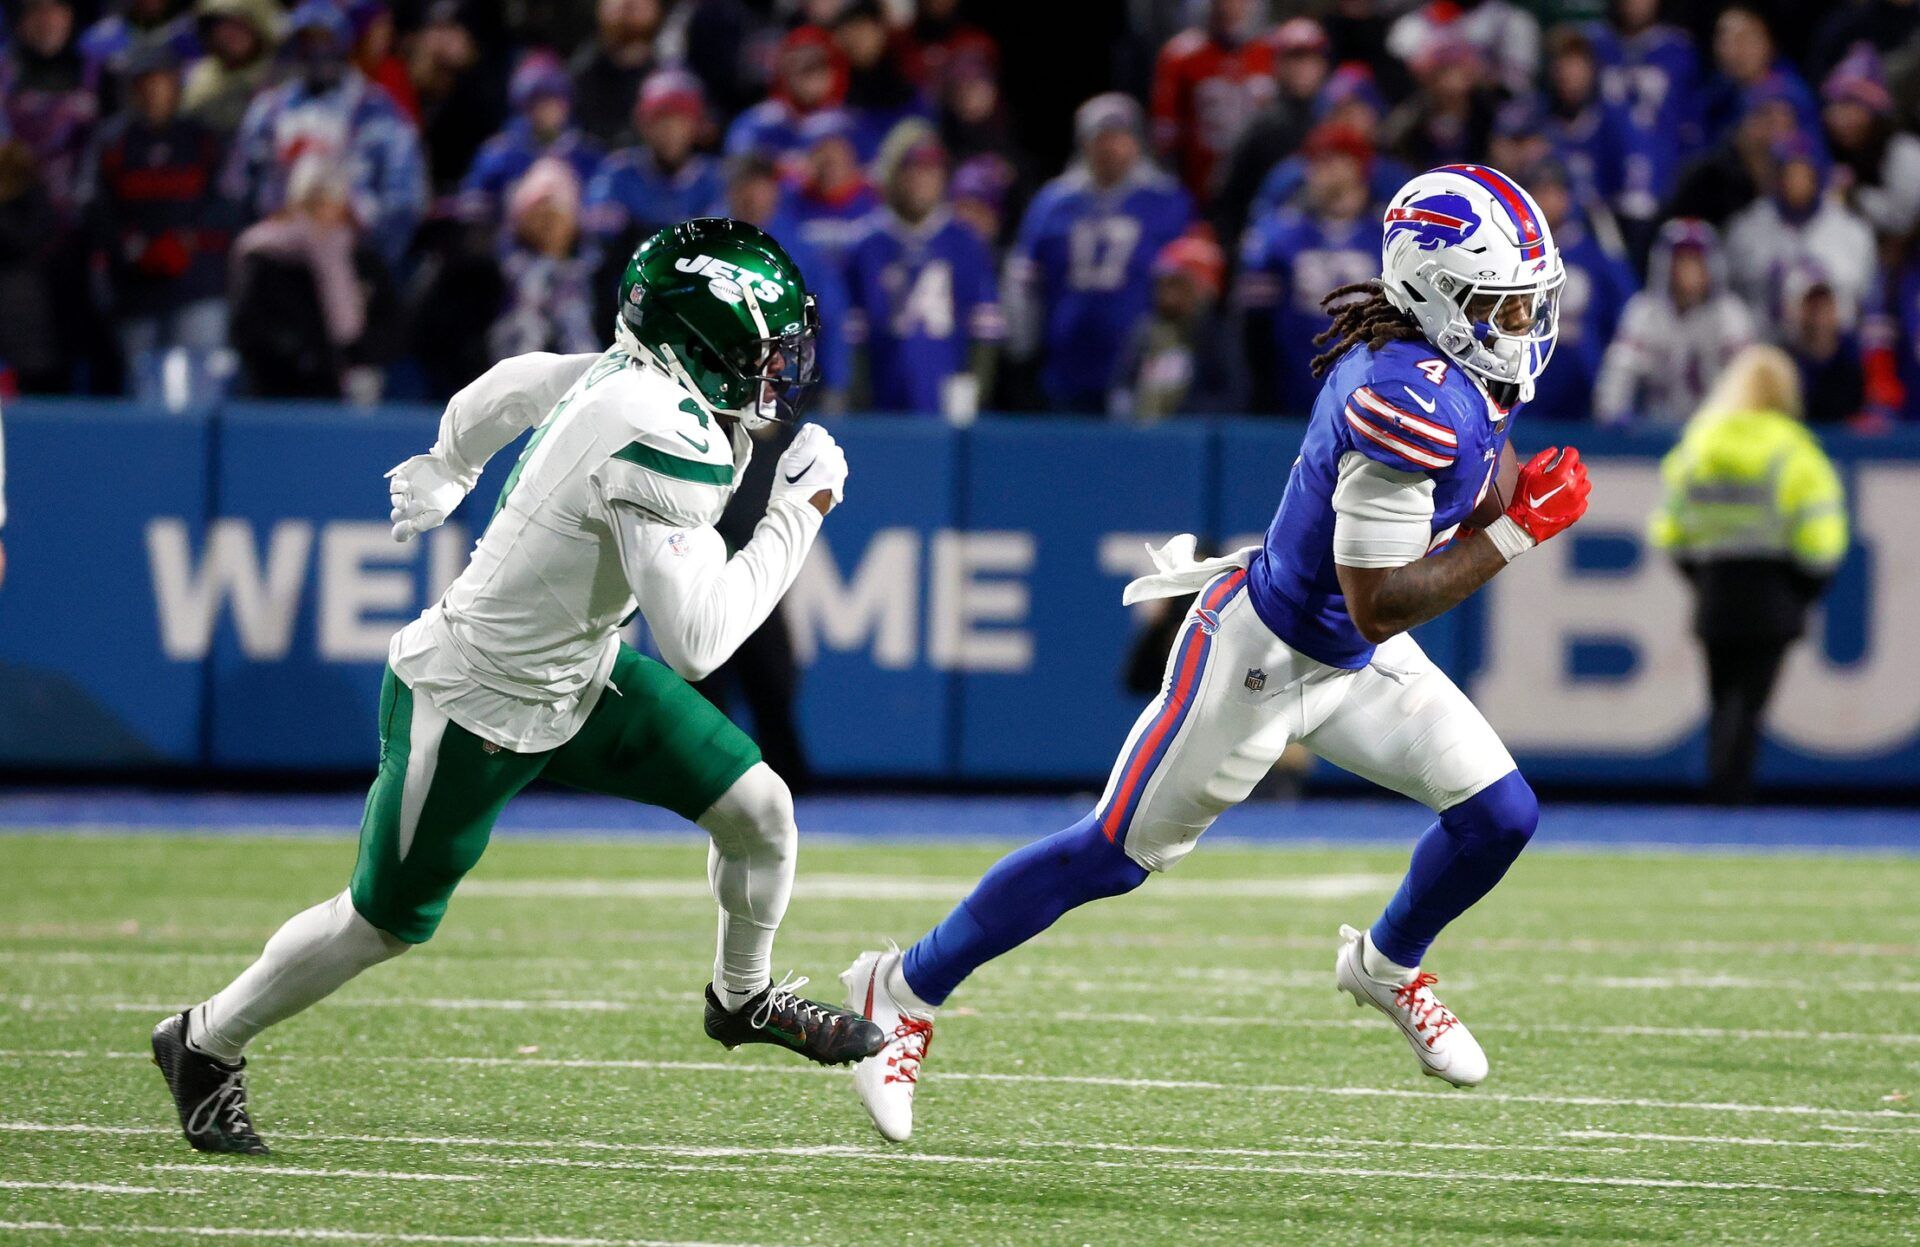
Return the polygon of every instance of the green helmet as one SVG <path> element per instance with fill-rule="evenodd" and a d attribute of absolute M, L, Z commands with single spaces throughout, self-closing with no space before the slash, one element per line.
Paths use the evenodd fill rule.
<path fill-rule="evenodd" d="M 633 339 L 713 413 L 740 417 L 752 427 L 777 415 L 776 400 L 816 380 L 817 308 L 797 265 L 771 236 L 748 223 L 724 218 L 698 218 L 662 229 L 636 248 L 620 284 L 616 340 Z"/>

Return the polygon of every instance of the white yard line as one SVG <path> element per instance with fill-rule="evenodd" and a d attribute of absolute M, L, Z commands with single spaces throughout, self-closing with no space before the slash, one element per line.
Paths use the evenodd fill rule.
<path fill-rule="evenodd" d="M 1562 1138 L 1588 1140 L 1620 1140 L 1666 1142 L 1711 1145 L 1868 1150 L 1874 1146 L 1868 1143 L 1825 1140 L 1787 1140 L 1746 1136 L 1710 1136 L 1608 1131 L 1604 1130 L 1572 1130 L 1559 1132 Z"/>
<path fill-rule="evenodd" d="M 335 1169 L 280 1166 L 265 1166 L 252 1164 L 228 1165 L 206 1162 L 168 1162 L 143 1165 L 144 1169 L 163 1172 L 182 1172 L 223 1177 L 307 1177 L 311 1178 L 464 1183 L 485 1181 L 477 1175 L 353 1169 Z"/>
<path fill-rule="evenodd" d="M 192 1193 L 178 1189 L 110 1183 L 61 1181 L 0 1180 L 0 1189 L 17 1190 L 52 1190 L 122 1195 L 180 1194 Z"/>
<path fill-rule="evenodd" d="M 1734 1039 L 1834 1042 L 1863 1042 L 1894 1045 L 1920 1044 L 1920 1034 L 1896 1032 L 1841 1032 L 1712 1027 L 1674 1027 L 1639 1025 L 1589 1025 L 1546 1023 L 1488 1024 L 1476 1023 L 1475 1029 L 1483 1033 L 1527 1034 L 1534 1033 L 1725 1040 Z M 1049 1015 L 1051 1021 L 1120 1025 L 1247 1026 L 1311 1029 L 1377 1029 L 1380 1023 L 1370 1018 L 1272 1018 L 1253 1014 L 1205 1015 L 1171 1012 L 1165 1014 L 1064 1011 Z"/>
<path fill-rule="evenodd" d="M 1328 1087 L 1299 1084 L 1232 1083 L 1198 1080 L 1032 1074 L 942 1070 L 936 1076 L 943 1080 L 1024 1085 L 1095 1086 L 1127 1090 L 1221 1092 L 1243 1095 L 1410 1099 L 1464 1106 L 1478 1104 L 1536 1104 L 1577 1107 L 1632 1108 L 1748 1114 L 1920 1120 L 1920 1113 L 1889 1109 L 1856 1109 L 1788 1104 L 1759 1104 L 1488 1092 L 1424 1091 L 1405 1088 Z M 273 1061 L 330 1062 L 413 1066 L 428 1065 L 506 1069 L 564 1069 L 844 1077 L 844 1072 L 815 1066 L 743 1062 L 481 1056 L 406 1056 L 348 1053 L 275 1054 Z M 75 1052 L 68 1050 L 0 1049 L 0 1059 L 151 1060 L 146 1052 Z"/>
<path fill-rule="evenodd" d="M 184 1238 L 443 1244 L 459 1247 L 745 1247 L 749 1246 L 689 1240 L 623 1239 L 537 1235 L 485 1235 L 379 1232 L 318 1228 L 256 1228 L 252 1227 L 73 1224 L 39 1221 L 0 1221 L 0 1230 L 62 1234 L 130 1235 Z"/>
<path fill-rule="evenodd" d="M 1850 1125 L 1823 1125 L 1819 1128 L 1826 1130 L 1865 1133 L 1898 1134 L 1920 1134 L 1920 1126 L 1872 1126 Z"/>
<path fill-rule="evenodd" d="M 799 1146 L 717 1146 L 640 1143 L 586 1139 L 520 1139 L 473 1136 L 383 1135 L 273 1131 L 274 1140 L 331 1143 L 359 1143 L 396 1146 L 559 1151 L 604 1151 L 723 1158 L 792 1154 L 865 1156 L 869 1148 L 843 1144 Z M 1421 1141 L 1322 1135 L 1267 1135 L 1269 1142 L 1282 1144 L 1478 1152 L 1568 1152 L 1565 1144 L 1515 1144 Z M 1174 1154 L 1234 1156 L 1293 1156 L 1305 1153 L 1255 1148 L 1117 1144 L 1022 1140 L 1013 1145 L 1036 1148 L 1084 1148 Z M 177 1136 L 177 1130 L 163 1127 L 0 1121 L 0 1133 L 94 1134 L 112 1136 Z M 1581 1154 L 1631 1151 L 1624 1147 L 1579 1148 Z M 1833 1146 L 1865 1147 L 1869 1144 L 1841 1144 Z"/>

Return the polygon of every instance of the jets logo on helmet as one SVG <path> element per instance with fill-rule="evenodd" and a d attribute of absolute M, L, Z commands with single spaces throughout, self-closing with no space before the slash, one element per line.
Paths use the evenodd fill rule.
<path fill-rule="evenodd" d="M 1532 398 L 1534 381 L 1546 365 L 1557 339 L 1559 294 L 1566 275 L 1548 225 L 1530 194 L 1501 172 L 1486 165 L 1456 164 L 1433 169 L 1408 181 L 1392 199 L 1383 219 L 1382 282 L 1389 302 L 1412 317 L 1435 348 L 1483 382 L 1514 386 L 1521 401 Z"/>
<path fill-rule="evenodd" d="M 1385 218 L 1386 237 L 1389 242 L 1399 232 L 1411 234 L 1420 250 L 1431 251 L 1446 246 L 1456 246 L 1464 242 L 1482 223 L 1470 203 L 1462 194 L 1442 193 L 1389 209 Z"/>
<path fill-rule="evenodd" d="M 693 257 L 681 257 L 674 262 L 676 270 L 692 275 L 703 275 L 709 277 L 709 291 L 717 298 L 729 303 L 740 303 L 749 291 L 758 300 L 764 303 L 778 301 L 786 293 L 782 284 L 765 275 L 704 254 Z"/>

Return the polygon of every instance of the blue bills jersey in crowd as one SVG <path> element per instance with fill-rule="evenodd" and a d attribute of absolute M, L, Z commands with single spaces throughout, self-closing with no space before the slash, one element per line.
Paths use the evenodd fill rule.
<path fill-rule="evenodd" d="M 1285 207 L 1250 226 L 1243 238 L 1238 296 L 1242 309 L 1252 318 L 1271 325 L 1271 340 L 1251 346 L 1267 356 L 1272 376 L 1259 378 L 1255 403 L 1297 416 L 1312 410 L 1321 385 L 1311 376 L 1310 361 L 1320 351 L 1312 337 L 1327 326 L 1327 317 L 1319 302 L 1335 287 L 1376 277 L 1380 264 L 1380 229 L 1374 212 L 1347 222 L 1331 222 Z"/>
<path fill-rule="evenodd" d="M 1582 220 L 1576 217 L 1554 224 L 1554 238 L 1567 274 L 1560 298 L 1559 331 L 1551 364 L 1536 381 L 1535 395 L 1528 405 L 1533 418 L 1586 421 L 1593 416 L 1593 393 L 1601 361 L 1628 300 L 1636 292 L 1638 283 L 1631 265 L 1624 256 L 1604 246 Z"/>
<path fill-rule="evenodd" d="M 867 348 L 872 407 L 884 411 L 939 413 L 943 409 L 941 389 L 949 376 L 968 371 L 970 349 L 975 342 L 998 340 L 1002 329 L 992 254 L 981 237 L 941 210 L 915 228 L 887 210 L 870 215 L 848 254 L 846 281 L 852 305 L 847 327 L 850 343 Z"/>
<path fill-rule="evenodd" d="M 1691 38 L 1678 27 L 1659 23 L 1631 36 L 1622 36 L 1606 23 L 1594 23 L 1587 29 L 1602 73 L 1603 92 L 1610 101 L 1624 108 L 1632 134 L 1623 187 L 1616 208 L 1627 216 L 1643 219 L 1653 217 L 1671 190 L 1686 159 L 1704 143 L 1699 57 Z"/>
<path fill-rule="evenodd" d="M 583 222 L 588 231 L 602 239 L 615 240 L 648 236 L 662 227 L 695 217 L 723 214 L 724 181 L 718 160 L 696 153 L 671 172 L 661 168 L 650 148 L 636 147 L 617 151 L 607 157 L 586 187 L 583 203 Z"/>
<path fill-rule="evenodd" d="M 1332 499 L 1343 457 L 1352 451 L 1398 471 L 1424 474 L 1434 481 L 1431 551 L 1445 544 L 1478 503 L 1492 476 L 1511 429 L 1513 412 L 1499 410 L 1469 375 L 1426 342 L 1395 342 L 1376 352 L 1362 345 L 1349 350 L 1327 374 L 1278 510 L 1249 569 L 1249 596 L 1261 620 L 1288 646 L 1322 663 L 1348 670 L 1366 666 L 1376 647 L 1359 634 L 1347 612 L 1335 570 L 1332 545 L 1335 517 Z"/>
<path fill-rule="evenodd" d="M 1556 155 L 1563 161 L 1580 185 L 1601 196 L 1609 204 L 1617 202 L 1627 187 L 1627 167 L 1634 142 L 1634 131 L 1625 108 L 1598 97 L 1570 116 L 1549 111 L 1545 131 Z"/>
<path fill-rule="evenodd" d="M 842 267 L 814 249 L 803 236 L 799 222 L 782 209 L 763 225 L 764 231 L 781 244 L 800 271 L 809 291 L 815 297 L 821 325 L 817 348 L 817 361 L 822 387 L 834 390 L 843 389 L 851 380 L 851 366 L 846 328 L 850 312 L 850 303 Z"/>
<path fill-rule="evenodd" d="M 1194 215 L 1190 198 L 1172 177 L 1142 161 L 1131 175 L 1107 190 L 1096 187 L 1084 167 L 1076 167 L 1046 184 L 1027 209 L 1010 258 L 1010 278 L 1020 288 L 1007 296 L 1019 298 L 1040 339 L 1041 386 L 1057 407 L 1088 412 L 1104 411 L 1118 355 L 1151 301 L 1152 265 L 1159 250 L 1186 230 Z"/>
<path fill-rule="evenodd" d="M 789 188 L 783 199 L 782 213 L 791 219 L 806 244 L 827 261 L 843 270 L 851 243 L 864 231 L 864 219 L 881 206 L 879 196 L 871 186 L 860 183 L 842 192 L 824 196 L 816 194 L 803 185 Z"/>
<path fill-rule="evenodd" d="M 462 214 L 474 220 L 500 216 L 507 194 L 539 158 L 550 156 L 566 162 L 584 187 L 594 175 L 602 162 L 602 150 L 580 130 L 568 128 L 550 140 L 542 140 L 526 117 L 516 117 L 482 145 L 460 187 L 459 206 Z"/>

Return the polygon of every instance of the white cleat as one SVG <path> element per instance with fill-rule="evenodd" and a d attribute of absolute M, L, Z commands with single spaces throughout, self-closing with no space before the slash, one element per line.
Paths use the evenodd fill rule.
<path fill-rule="evenodd" d="M 1406 981 L 1377 978 L 1367 972 L 1363 958 L 1364 934 L 1344 924 L 1340 930 L 1342 944 L 1336 958 L 1336 982 L 1338 989 L 1353 996 L 1357 1005 L 1371 1005 L 1392 1020 L 1400 1029 L 1420 1061 L 1424 1073 L 1457 1086 L 1475 1086 L 1486 1078 L 1489 1068 L 1484 1051 L 1458 1017 L 1432 994 L 1436 976 L 1423 972 Z"/>
<path fill-rule="evenodd" d="M 889 1036 L 884 1047 L 854 1067 L 855 1087 L 877 1130 L 891 1142 L 904 1142 L 910 1137 L 913 1125 L 913 1103 L 919 1072 L 933 1037 L 932 1017 L 907 1011 L 888 989 L 887 978 L 902 955 L 899 951 L 862 953 L 840 978 L 848 991 L 848 1007 L 877 1024 Z"/>

